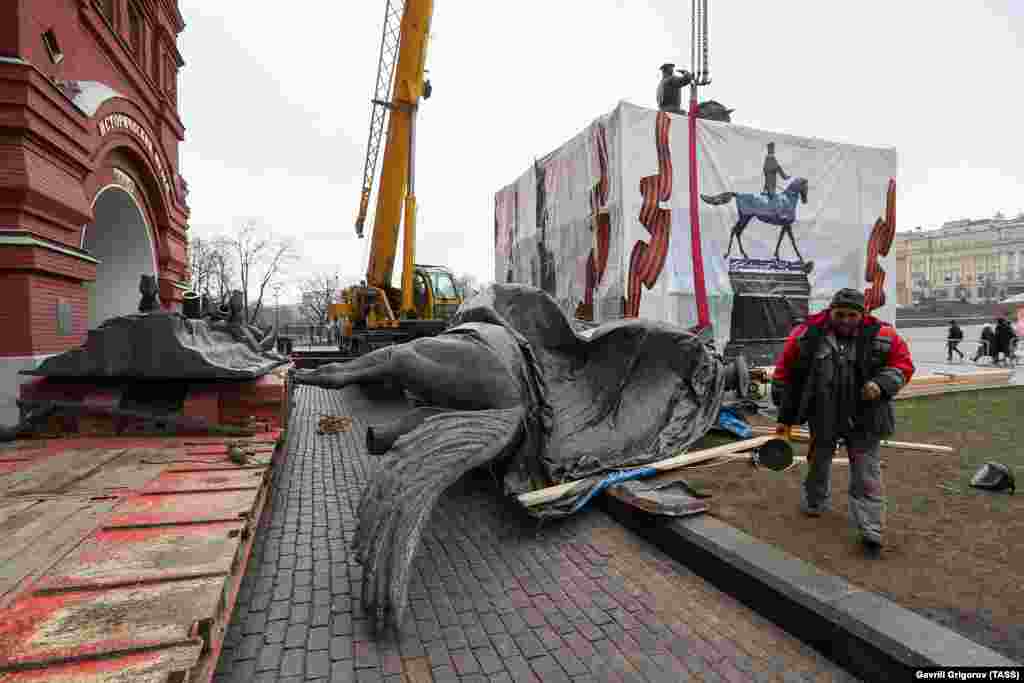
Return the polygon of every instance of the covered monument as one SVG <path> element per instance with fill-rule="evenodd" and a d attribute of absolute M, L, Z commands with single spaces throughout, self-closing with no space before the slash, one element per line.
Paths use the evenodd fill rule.
<path fill-rule="evenodd" d="M 877 316 L 892 321 L 895 309 L 893 266 L 887 249 L 872 251 L 869 244 L 876 219 L 887 214 L 887 191 L 897 171 L 897 152 L 766 131 L 701 117 L 696 123 L 699 193 L 707 198 L 698 201 L 703 274 L 717 347 L 745 353 L 753 364 L 770 364 L 795 320 L 826 304 L 836 289 L 875 287 L 885 296 Z M 544 288 L 568 316 L 600 322 L 635 316 L 691 327 L 697 321 L 691 241 L 687 119 L 683 116 L 621 103 L 610 113 L 600 117 L 559 148 L 542 157 L 517 180 L 497 192 L 495 200 L 495 281 L 525 283 Z"/>
<path fill-rule="evenodd" d="M 266 334 L 245 320 L 241 292 L 233 292 L 228 302 L 217 310 L 192 318 L 159 308 L 154 277 L 142 275 L 140 285 L 141 300 L 138 313 L 112 317 L 90 331 L 83 345 L 47 359 L 36 369 L 21 374 L 55 378 L 112 379 L 129 381 L 170 379 L 179 381 L 212 380 L 246 380 L 258 378 L 289 362 L 288 358 L 273 351 L 276 330 Z"/>
<path fill-rule="evenodd" d="M 527 510 L 540 519 L 573 514 L 609 472 L 648 464 L 672 456 L 700 439 L 716 421 L 726 390 L 747 379 L 741 365 L 728 365 L 697 336 L 672 324 L 640 320 L 610 322 L 582 338 L 552 298 L 537 288 L 520 285 L 494 285 L 461 306 L 444 334 L 380 349 L 356 360 L 293 373 L 293 383 L 338 389 L 351 385 L 399 386 L 412 398 L 408 411 L 393 423 L 371 426 L 366 437 L 370 452 L 382 455 L 361 498 L 356 542 L 365 571 L 363 604 L 371 612 L 392 617 L 400 624 L 406 601 L 410 565 L 434 504 L 468 470 L 487 465 L 503 478 L 505 493 L 513 496 L 569 481 L 581 481 L 564 496 Z"/>
<path fill-rule="evenodd" d="M 141 275 L 138 312 L 111 317 L 89 332 L 85 344 L 46 359 L 38 368 L 21 372 L 37 378 L 20 386 L 19 424 L 0 429 L 0 441 L 8 441 L 44 428 L 51 417 L 59 417 L 60 432 L 78 433 L 82 428 L 82 417 L 87 415 L 90 433 L 119 434 L 129 431 L 168 431 L 202 432 L 235 424 L 246 428 L 256 417 L 278 423 L 284 380 L 270 376 L 274 370 L 290 363 L 289 358 L 273 351 L 276 329 L 266 333 L 245 320 L 242 292 L 233 292 L 226 303 L 206 313 L 194 309 L 187 315 L 161 309 L 155 277 Z"/>

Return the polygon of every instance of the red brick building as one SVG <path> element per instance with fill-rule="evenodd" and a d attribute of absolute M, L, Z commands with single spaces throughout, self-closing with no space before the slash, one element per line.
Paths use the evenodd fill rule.
<path fill-rule="evenodd" d="M 87 330 L 110 316 L 135 312 L 139 298 L 139 274 L 157 274 L 165 307 L 179 307 L 187 278 L 187 223 L 186 186 L 178 171 L 178 146 L 185 134 L 177 109 L 177 74 L 184 63 L 175 45 L 184 24 L 175 0 L 1 0 L 0 5 L 0 422 L 6 421 L 17 389 L 18 371 L 83 342 Z"/>

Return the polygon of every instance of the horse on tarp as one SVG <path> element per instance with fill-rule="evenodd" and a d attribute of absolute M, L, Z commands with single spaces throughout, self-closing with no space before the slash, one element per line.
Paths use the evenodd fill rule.
<path fill-rule="evenodd" d="M 735 198 L 739 219 L 732 229 L 728 248 L 724 258 L 728 259 L 734 238 L 743 258 L 749 258 L 742 245 L 741 237 L 744 229 L 755 217 L 762 222 L 781 227 L 775 250 L 775 258 L 779 260 L 779 252 L 783 237 L 787 234 L 800 263 L 804 260 L 797 247 L 792 231 L 792 225 L 796 219 L 796 209 L 798 201 L 807 204 L 808 182 L 805 178 L 793 178 L 783 192 L 774 195 L 747 193 L 726 192 L 711 196 L 701 194 L 702 201 L 712 205 L 724 205 Z"/>

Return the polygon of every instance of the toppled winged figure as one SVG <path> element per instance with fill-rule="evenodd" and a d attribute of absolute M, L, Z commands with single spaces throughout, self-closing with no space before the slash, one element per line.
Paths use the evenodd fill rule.
<path fill-rule="evenodd" d="M 363 606 L 381 624 L 388 619 L 401 624 L 406 606 L 410 568 L 424 528 L 439 497 L 467 471 L 486 464 L 503 466 L 505 492 L 512 495 L 670 457 L 702 437 L 716 420 L 731 371 L 696 335 L 671 325 L 638 319 L 605 324 L 585 338 L 576 334 L 554 300 L 540 289 L 521 285 L 493 285 L 461 307 L 443 335 L 376 350 L 356 360 L 293 373 L 293 382 L 328 388 L 375 384 L 399 385 L 422 403 L 391 424 L 370 426 L 366 442 L 371 453 L 382 455 L 360 500 L 355 547 L 364 567 Z M 572 497 L 529 509 L 530 514 L 544 518 L 564 516 L 575 510 Z"/>

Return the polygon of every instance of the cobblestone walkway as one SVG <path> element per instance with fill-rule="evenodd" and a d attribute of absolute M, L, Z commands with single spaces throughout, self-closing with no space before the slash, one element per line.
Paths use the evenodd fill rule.
<path fill-rule="evenodd" d="M 374 641 L 359 605 L 361 569 L 348 548 L 355 530 L 357 500 L 372 464 L 361 445 L 366 425 L 357 417 L 351 433 L 317 435 L 318 415 L 354 415 L 347 393 L 300 387 L 288 435 L 286 460 L 275 474 L 273 508 L 259 531 L 214 682 L 267 683 L 274 681 L 389 682 L 459 681 L 465 683 L 525 681 L 706 681 L 855 681 L 834 664 L 713 587 L 595 509 L 535 533 L 535 526 L 498 498 L 487 475 L 467 478 L 439 507 L 428 528 L 410 589 L 411 614 L 398 635 L 385 642 Z"/>

